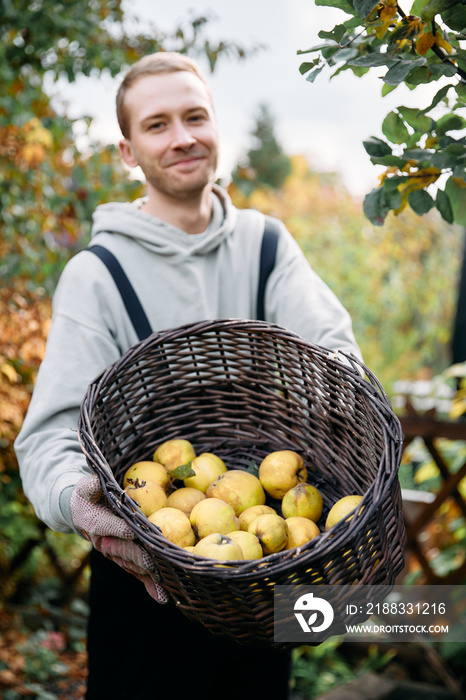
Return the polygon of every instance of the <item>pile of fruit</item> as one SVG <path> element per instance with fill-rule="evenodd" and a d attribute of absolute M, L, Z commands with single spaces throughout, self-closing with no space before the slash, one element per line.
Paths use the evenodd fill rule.
<path fill-rule="evenodd" d="M 214 453 L 204 452 L 198 455 L 189 441 L 181 438 L 168 440 L 157 447 L 152 460 L 137 462 L 129 467 L 124 476 L 123 487 L 134 503 L 151 523 L 155 524 L 169 541 L 198 556 L 225 561 L 260 559 L 274 553 L 304 545 L 321 534 L 319 525 L 324 505 L 321 492 L 308 482 L 308 475 L 302 456 L 291 450 L 280 450 L 269 453 L 255 470 L 228 469 L 224 461 Z M 353 511 L 362 499 L 361 495 L 355 494 L 344 497 L 332 505 L 321 528 L 327 531 Z M 278 509 L 265 502 L 279 503 Z"/>

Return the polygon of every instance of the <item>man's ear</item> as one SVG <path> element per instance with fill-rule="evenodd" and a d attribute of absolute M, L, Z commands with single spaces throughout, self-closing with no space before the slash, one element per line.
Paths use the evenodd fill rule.
<path fill-rule="evenodd" d="M 129 140 L 124 138 L 119 141 L 119 148 L 121 156 L 124 161 L 130 168 L 137 167 L 139 164 L 136 158 L 135 158 L 131 144 Z"/>

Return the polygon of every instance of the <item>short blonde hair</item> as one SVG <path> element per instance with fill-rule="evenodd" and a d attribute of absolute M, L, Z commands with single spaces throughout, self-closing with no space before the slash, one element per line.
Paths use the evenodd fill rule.
<path fill-rule="evenodd" d="M 185 71 L 195 74 L 204 84 L 207 90 L 209 97 L 212 103 L 211 91 L 206 79 L 196 62 L 186 55 L 175 52 L 157 52 L 144 57 L 134 64 L 126 74 L 118 90 L 116 100 L 116 105 L 117 117 L 120 129 L 125 138 L 129 138 L 130 131 L 129 126 L 129 118 L 128 111 L 125 104 L 125 96 L 127 91 L 139 78 L 150 75 L 164 74 Z"/>

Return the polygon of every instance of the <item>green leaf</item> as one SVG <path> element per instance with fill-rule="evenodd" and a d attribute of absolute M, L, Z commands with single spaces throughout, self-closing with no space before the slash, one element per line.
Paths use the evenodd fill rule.
<path fill-rule="evenodd" d="M 301 55 L 318 51 L 322 51 L 329 48 L 335 51 L 340 48 L 338 43 L 334 42 L 327 42 L 320 44 L 316 45 L 306 50 L 298 50 L 296 55 Z"/>
<path fill-rule="evenodd" d="M 406 176 L 396 176 L 394 177 L 385 178 L 383 185 L 384 195 L 387 206 L 391 209 L 398 209 L 402 202 L 402 197 L 398 189 L 398 185 L 406 181 Z"/>
<path fill-rule="evenodd" d="M 445 186 L 445 192 L 449 198 L 453 214 L 453 221 L 462 226 L 466 226 L 466 184 L 462 187 L 450 176 Z"/>
<path fill-rule="evenodd" d="M 378 4 L 378 0 L 354 0 L 354 9 L 359 17 L 366 18 Z"/>
<path fill-rule="evenodd" d="M 409 77 L 405 81 L 405 83 L 410 90 L 414 90 L 419 84 L 426 84 L 431 82 L 435 80 L 430 72 L 426 66 L 422 66 L 415 69 L 409 73 Z"/>
<path fill-rule="evenodd" d="M 421 19 L 425 22 L 429 22 L 433 20 L 436 15 L 441 13 L 458 0 L 430 0 L 424 8 L 421 14 Z"/>
<path fill-rule="evenodd" d="M 444 134 L 450 131 L 455 131 L 464 129 L 466 125 L 466 120 L 462 117 L 456 114 L 447 114 L 439 119 L 436 123 L 435 129 L 438 134 Z"/>
<path fill-rule="evenodd" d="M 439 90 L 434 97 L 430 105 L 422 111 L 423 114 L 427 113 L 438 105 L 440 101 L 445 98 L 452 85 L 446 85 Z"/>
<path fill-rule="evenodd" d="M 419 141 L 423 134 L 418 131 L 416 131 L 411 134 L 406 142 L 406 147 L 409 148 L 414 148 L 419 145 L 418 144 Z"/>
<path fill-rule="evenodd" d="M 258 476 L 259 471 L 259 467 L 257 463 L 256 463 L 254 459 L 251 459 L 248 466 L 245 471 L 254 475 L 254 476 Z"/>
<path fill-rule="evenodd" d="M 333 45 L 331 44 L 327 42 L 328 43 L 317 45 L 305 50 L 297 50 L 297 55 L 302 55 L 315 52 L 320 51 L 327 47 Z M 336 44 L 335 43 L 336 49 L 338 49 L 338 45 Z"/>
<path fill-rule="evenodd" d="M 411 208 L 417 215 L 421 216 L 429 211 L 434 205 L 434 201 L 431 195 L 425 190 L 414 190 L 408 194 L 408 203 Z"/>
<path fill-rule="evenodd" d="M 321 49 L 322 57 L 325 59 L 330 63 L 330 59 L 337 53 L 338 53 L 340 49 L 339 45 L 330 45 L 330 44 L 325 48 Z"/>
<path fill-rule="evenodd" d="M 348 48 L 343 48 L 335 52 L 332 57 L 332 61 L 335 63 L 341 61 L 345 61 L 350 63 L 351 59 L 357 57 L 359 53 L 357 48 L 347 47 Z"/>
<path fill-rule="evenodd" d="M 352 5 L 346 0 L 315 0 L 315 4 L 319 6 L 327 6 L 339 9 L 349 14 L 354 14 L 354 9 Z"/>
<path fill-rule="evenodd" d="M 407 160 L 398 156 L 392 155 L 387 155 L 382 157 L 371 157 L 371 162 L 375 165 L 383 165 L 387 167 L 392 167 L 394 166 L 400 169 L 406 165 Z"/>
<path fill-rule="evenodd" d="M 353 16 L 351 19 L 344 21 L 344 25 L 349 32 L 351 33 L 356 27 L 360 27 L 363 23 L 363 21 L 359 18 L 357 16 Z"/>
<path fill-rule="evenodd" d="M 391 111 L 384 119 L 382 125 L 382 131 L 386 138 L 393 143 L 399 144 L 406 143 L 410 134 L 401 116 L 394 111 Z"/>
<path fill-rule="evenodd" d="M 319 63 L 320 58 L 316 58 L 314 61 L 310 62 L 305 62 L 300 65 L 299 68 L 300 73 L 303 75 L 306 73 Z"/>
<path fill-rule="evenodd" d="M 384 82 L 390 85 L 397 85 L 404 81 L 414 68 L 420 67 L 426 64 L 427 60 L 425 57 L 419 57 L 414 59 L 407 59 L 399 60 L 393 65 L 389 69 L 383 78 Z"/>
<path fill-rule="evenodd" d="M 451 169 L 454 171 L 459 168 L 458 172 L 454 172 L 454 177 L 462 177 L 462 171 L 466 162 L 466 147 L 463 143 L 457 142 L 453 142 L 443 148 L 440 143 L 440 148 L 438 152 L 436 152 L 432 158 L 432 164 L 439 169 Z"/>
<path fill-rule="evenodd" d="M 457 64 L 460 69 L 464 72 L 466 72 L 466 59 L 463 55 L 458 53 L 456 57 Z"/>
<path fill-rule="evenodd" d="M 366 151 L 370 156 L 380 158 L 388 155 L 392 153 L 391 147 L 384 141 L 376 137 L 371 137 L 363 142 L 363 145 Z"/>
<path fill-rule="evenodd" d="M 397 88 L 397 85 L 389 85 L 385 83 L 384 82 L 381 92 L 383 98 Z"/>
<path fill-rule="evenodd" d="M 394 59 L 387 55 L 381 53 L 377 51 L 374 51 L 363 55 L 355 59 L 350 61 L 350 64 L 356 66 L 360 66 L 377 67 L 386 65 L 389 66 L 394 63 Z"/>
<path fill-rule="evenodd" d="M 173 470 L 169 471 L 170 476 L 174 479 L 183 480 L 189 477 L 197 475 L 191 466 L 192 462 L 190 462 L 179 466 Z"/>
<path fill-rule="evenodd" d="M 442 12 L 441 15 L 444 22 L 448 27 L 455 31 L 464 32 L 464 28 L 466 27 L 466 9 L 464 4 L 457 2 L 455 6 L 449 9 Z"/>
<path fill-rule="evenodd" d="M 321 65 L 313 70 L 306 76 L 306 80 L 312 83 L 315 79 L 322 71 L 325 65 Z"/>
<path fill-rule="evenodd" d="M 361 77 L 367 73 L 371 69 L 368 67 L 348 66 L 356 77 Z"/>
<path fill-rule="evenodd" d="M 405 122 L 417 131 L 424 132 L 428 132 L 430 129 L 432 124 L 432 120 L 421 112 L 416 108 L 411 108 L 403 106 L 398 107 L 398 111 L 402 116 Z"/>
<path fill-rule="evenodd" d="M 455 87 L 458 97 L 464 102 L 462 103 L 466 102 L 466 83 L 458 83 Z"/>
<path fill-rule="evenodd" d="M 436 61 L 429 61 L 428 65 L 431 73 L 434 78 L 437 79 L 441 77 L 452 77 L 456 75 L 457 69 L 455 65 L 449 60 L 440 61 L 434 60 Z"/>
<path fill-rule="evenodd" d="M 440 151 L 432 155 L 431 161 L 432 165 L 441 170 L 453 168 L 456 163 L 456 157 L 449 154 L 445 152 Z"/>
<path fill-rule="evenodd" d="M 463 159 L 461 163 L 456 163 L 453 168 L 452 173 L 453 177 L 459 179 L 461 179 L 466 181 L 466 161 Z"/>
<path fill-rule="evenodd" d="M 383 187 L 379 187 L 374 189 L 364 197 L 363 208 L 365 216 L 376 226 L 382 226 L 389 211 L 391 210 L 386 201 Z"/>
<path fill-rule="evenodd" d="M 414 0 L 414 1 L 409 12 L 410 15 L 419 16 L 421 16 L 421 12 L 425 7 L 428 4 L 429 0 Z"/>
<path fill-rule="evenodd" d="M 438 190 L 436 197 L 436 206 L 441 215 L 443 219 L 449 223 L 453 223 L 453 212 L 449 198 L 447 194 L 442 190 Z"/>
<path fill-rule="evenodd" d="M 352 70 L 352 68 L 346 64 L 342 64 L 330 75 L 330 79 L 332 79 L 341 73 L 347 70 Z"/>
<path fill-rule="evenodd" d="M 323 30 L 318 33 L 319 38 L 326 39 L 332 39 L 340 44 L 343 37 L 347 31 L 345 25 L 341 24 L 336 26 L 330 31 L 323 31 Z"/>
<path fill-rule="evenodd" d="M 431 158 L 435 155 L 434 153 L 421 148 L 413 148 L 409 149 L 405 149 L 404 154 L 403 152 L 404 157 L 408 159 L 417 161 L 421 163 L 426 162 L 431 163 Z"/>

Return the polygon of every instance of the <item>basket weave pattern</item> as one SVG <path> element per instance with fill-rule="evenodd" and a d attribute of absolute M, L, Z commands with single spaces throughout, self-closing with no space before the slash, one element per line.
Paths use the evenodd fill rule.
<path fill-rule="evenodd" d="M 203 624 L 215 634 L 224 634 L 248 645 L 284 647 L 273 642 L 273 590 L 275 584 L 392 584 L 403 566 L 404 530 L 397 473 L 402 453 L 401 427 L 376 377 L 355 358 L 331 353 L 307 342 L 282 327 L 263 322 L 229 319 L 192 324 L 156 334 L 136 345 L 91 384 L 82 403 L 78 427 L 79 441 L 91 468 L 99 477 L 108 503 L 133 529 L 143 547 L 151 554 L 161 574 L 163 585 L 186 616 Z M 122 488 L 123 474 L 133 462 L 151 458 L 156 446 L 169 438 L 189 438 L 198 454 L 207 450 L 221 456 L 229 469 L 247 469 L 253 459 L 258 466 L 269 451 L 291 449 L 301 454 L 308 469 L 309 481 L 321 491 L 324 501 L 323 523 L 331 503 L 352 492 L 364 495 L 361 515 L 342 523 L 297 550 L 288 550 L 260 559 L 219 567 L 207 559 L 196 558 L 167 540 L 141 513 L 134 511 Z"/>

